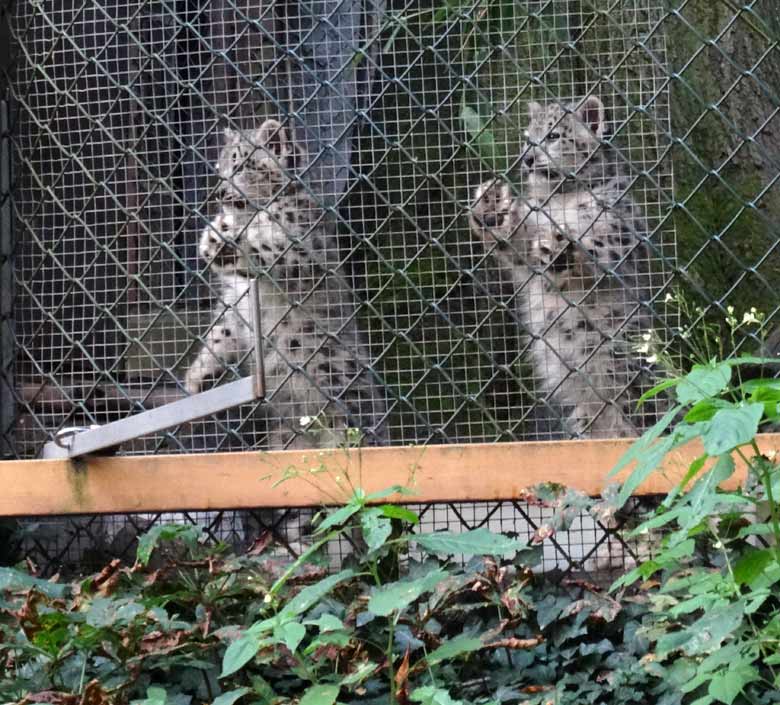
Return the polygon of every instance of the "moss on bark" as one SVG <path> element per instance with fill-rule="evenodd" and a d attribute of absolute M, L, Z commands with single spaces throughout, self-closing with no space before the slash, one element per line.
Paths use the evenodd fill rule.
<path fill-rule="evenodd" d="M 771 2 L 757 2 L 752 10 L 738 12 L 729 3 L 694 0 L 666 23 L 671 76 L 671 110 L 677 209 L 675 217 L 679 262 L 689 281 L 682 280 L 683 286 L 701 301 L 734 305 L 738 311 L 753 306 L 771 313 L 777 305 L 780 286 L 780 263 L 774 249 L 778 244 L 778 216 L 780 212 L 780 192 L 772 184 L 780 165 L 780 121 L 777 117 L 777 87 L 780 83 L 780 53 L 770 47 L 777 35 L 777 18 Z"/>

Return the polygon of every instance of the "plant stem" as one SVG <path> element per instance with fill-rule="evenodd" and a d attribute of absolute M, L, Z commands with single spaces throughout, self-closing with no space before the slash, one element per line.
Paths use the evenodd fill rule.
<path fill-rule="evenodd" d="M 386 649 L 386 656 L 388 663 L 388 673 L 389 679 L 390 697 L 389 701 L 390 705 L 395 705 L 397 701 L 395 687 L 395 675 L 393 655 L 394 631 L 398 614 L 392 619 L 388 620 L 389 631 L 388 636 L 388 641 Z"/>
<path fill-rule="evenodd" d="M 758 460 L 759 474 L 766 493 L 767 500 L 769 504 L 770 515 L 774 537 L 774 548 L 775 560 L 780 563 L 780 518 L 778 515 L 778 507 L 773 496 L 772 485 L 772 481 L 770 470 L 773 466 L 761 453 L 754 438 L 752 445 L 755 455 Z"/>

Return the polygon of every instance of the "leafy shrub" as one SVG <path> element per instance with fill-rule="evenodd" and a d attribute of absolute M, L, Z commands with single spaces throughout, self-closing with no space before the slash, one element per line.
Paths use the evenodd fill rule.
<path fill-rule="evenodd" d="M 652 703 L 656 705 L 757 705 L 780 702 L 780 507 L 780 474 L 776 452 L 760 449 L 757 432 L 780 423 L 780 380 L 742 378 L 743 369 L 757 370 L 766 360 L 743 359 L 700 364 L 654 389 L 650 395 L 666 390 L 675 401 L 667 414 L 629 449 L 612 473 L 633 467 L 622 487 L 597 501 L 552 485 L 538 489 L 536 500 L 556 509 L 554 522 L 539 530 L 529 546 L 482 529 L 461 533 L 416 534 L 417 515 L 402 507 L 378 504 L 398 486 L 370 496 L 355 488 L 349 500 L 318 523 L 308 550 L 295 562 L 276 559 L 266 535 L 241 556 L 202 542 L 198 528 L 180 526 L 157 527 L 140 539 L 136 565 L 124 568 L 117 560 L 84 581 L 67 584 L 41 580 L 16 569 L 0 569 L 0 697 L 3 701 L 46 702 L 61 705 L 127 703 L 150 705 L 212 703 L 331 705 L 338 703 L 509 704 Z M 702 449 L 657 511 L 633 530 L 652 548 L 652 556 L 618 579 L 609 594 L 573 575 L 535 575 L 540 541 L 584 510 L 608 521 L 653 472 L 668 471 L 675 450 L 693 441 Z M 318 560 L 320 550 L 341 534 L 357 540 L 358 550 L 338 573 L 329 573 Z M 747 471 L 741 485 L 734 477 L 739 466 Z"/>
<path fill-rule="evenodd" d="M 350 502 L 327 517 L 315 533 L 311 550 L 294 564 L 273 558 L 266 537 L 241 556 L 202 543 L 195 527 L 157 527 L 140 540 L 136 565 L 124 568 L 116 560 L 99 573 L 75 584 L 42 581 L 12 568 L 0 571 L 0 652 L 5 668 L 0 687 L 0 700 L 68 704 L 133 702 L 154 705 L 212 702 L 332 704 L 336 703 L 519 703 L 644 702 L 663 683 L 641 662 L 649 643 L 638 634 L 644 606 L 628 600 L 624 605 L 582 580 L 536 577 L 528 567 L 539 561 L 539 550 L 482 529 L 461 533 L 413 534 L 416 515 L 398 506 L 369 506 L 370 498 L 357 491 Z M 361 531 L 363 548 L 352 564 L 331 575 L 313 561 L 318 548 L 338 533 Z M 406 560 L 402 578 L 383 581 L 380 564 L 414 542 L 423 555 L 421 561 Z M 477 554 L 466 565 L 450 560 L 452 555 Z M 393 538 L 392 521 L 404 524 Z"/>
<path fill-rule="evenodd" d="M 665 532 L 654 557 L 617 580 L 614 590 L 641 582 L 649 598 L 649 612 L 639 633 L 653 644 L 649 671 L 671 683 L 694 705 L 780 702 L 780 590 L 780 514 L 779 510 L 780 480 L 776 451 L 761 451 L 756 436 L 760 428 L 774 428 L 780 419 L 780 380 L 765 378 L 743 380 L 742 371 L 774 361 L 747 357 L 695 365 L 689 373 L 661 384 L 650 394 L 673 388 L 675 403 L 663 419 L 632 446 L 614 471 L 636 463 L 617 498 L 620 505 L 655 471 L 675 469 L 667 462 L 675 449 L 698 441 L 702 451 L 682 475 L 657 512 L 641 524 L 633 533 Z M 741 486 L 733 476 L 739 466 L 748 471 Z"/>

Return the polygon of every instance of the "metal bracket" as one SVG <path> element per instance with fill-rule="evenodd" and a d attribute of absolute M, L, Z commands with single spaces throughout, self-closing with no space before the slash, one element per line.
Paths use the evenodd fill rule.
<path fill-rule="evenodd" d="M 42 455 L 43 459 L 74 458 L 103 451 L 110 451 L 123 443 L 145 435 L 152 434 L 247 403 L 262 399 L 265 394 L 265 384 L 263 360 L 259 281 L 255 278 L 250 289 L 254 330 L 254 373 L 250 376 L 131 416 L 102 426 L 72 427 L 61 429 L 52 440 L 44 444 Z"/>

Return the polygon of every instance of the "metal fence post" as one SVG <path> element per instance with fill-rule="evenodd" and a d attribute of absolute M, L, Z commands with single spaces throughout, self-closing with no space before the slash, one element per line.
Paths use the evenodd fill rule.
<path fill-rule="evenodd" d="M 4 94 L 5 88 L 0 84 L 0 458 L 15 457 L 14 429 L 15 419 L 14 376 L 15 336 L 13 320 L 14 285 L 14 256 L 12 193 L 12 170 L 11 111 L 10 102 Z M 6 64 L 10 63 L 9 42 L 6 33 L 7 26 L 4 8 L 0 8 L 0 43 L 3 47 L 0 57 L 0 80 L 4 80 Z"/>

